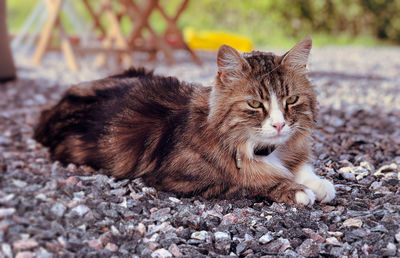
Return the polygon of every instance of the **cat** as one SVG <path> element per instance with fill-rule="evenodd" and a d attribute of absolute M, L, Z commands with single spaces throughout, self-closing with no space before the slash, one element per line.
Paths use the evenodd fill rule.
<path fill-rule="evenodd" d="M 142 177 L 145 183 L 160 190 L 173 192 L 183 196 L 201 195 L 206 198 L 234 196 L 239 193 L 254 196 L 264 197 L 274 201 L 302 206 L 311 205 L 316 201 L 329 202 L 335 197 L 335 188 L 331 182 L 316 175 L 311 164 L 310 138 L 317 114 L 316 96 L 313 87 L 307 78 L 306 66 L 312 43 L 309 37 L 298 43 L 284 55 L 278 56 L 271 53 L 255 51 L 241 54 L 230 46 L 224 45 L 219 48 L 217 56 L 218 72 L 213 86 L 209 87 L 179 81 L 175 78 L 156 75 L 142 68 L 133 68 L 121 74 L 90 82 L 85 82 L 71 87 L 56 105 L 42 111 L 39 122 L 34 133 L 34 138 L 50 149 L 51 158 L 66 164 L 71 163 L 88 165 L 118 178 L 133 178 Z"/>

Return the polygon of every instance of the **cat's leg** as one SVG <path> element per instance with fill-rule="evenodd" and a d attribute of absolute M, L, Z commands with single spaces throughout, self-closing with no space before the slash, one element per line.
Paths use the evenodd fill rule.
<path fill-rule="evenodd" d="M 280 158 L 274 152 L 267 156 L 255 159 L 257 161 L 252 161 L 252 165 L 246 174 L 248 178 L 251 174 L 262 175 L 251 180 L 256 184 L 259 183 L 263 185 L 263 194 L 275 201 L 291 204 L 308 205 L 312 205 L 315 201 L 316 197 L 313 191 L 305 185 L 297 183 L 294 176 L 283 164 Z M 257 162 L 262 162 L 262 173 L 257 173 L 258 170 L 255 164 L 261 164 Z"/>
<path fill-rule="evenodd" d="M 278 168 L 285 177 L 278 181 L 280 186 L 273 191 L 269 194 L 272 197 L 276 197 L 278 193 L 278 195 L 286 196 L 285 198 L 290 200 L 294 200 L 296 204 L 305 205 L 312 205 L 315 201 L 316 197 L 314 193 L 309 189 L 303 185 L 293 181 L 292 175 L 290 171 L 285 167 L 282 162 L 276 154 L 275 151 L 268 156 L 264 160 L 267 164 L 271 165 L 276 168 Z M 286 177 L 290 174 L 290 178 Z M 286 199 L 285 202 L 289 202 Z"/>
<path fill-rule="evenodd" d="M 310 189 L 314 192 L 317 200 L 325 203 L 331 201 L 335 196 L 336 192 L 334 186 L 331 182 L 326 179 L 321 178 L 314 173 L 312 165 L 308 164 L 303 164 L 298 170 L 295 175 L 295 179 L 296 183 L 304 185 Z"/>

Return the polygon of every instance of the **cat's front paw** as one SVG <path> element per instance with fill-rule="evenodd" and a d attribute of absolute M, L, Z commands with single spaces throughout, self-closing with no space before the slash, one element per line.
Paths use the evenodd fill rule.
<path fill-rule="evenodd" d="M 295 181 L 300 184 L 304 185 L 313 191 L 317 200 L 324 203 L 331 201 L 335 197 L 336 193 L 334 185 L 326 179 L 321 178 L 314 173 L 311 165 L 305 163 L 297 172 Z"/>
<path fill-rule="evenodd" d="M 296 192 L 295 197 L 296 203 L 302 205 L 306 206 L 309 205 L 313 205 L 315 201 L 316 197 L 312 190 L 306 188 L 306 189 Z"/>
<path fill-rule="evenodd" d="M 335 198 L 336 192 L 334 185 L 329 181 L 326 179 L 317 178 L 319 179 L 315 180 L 314 180 L 310 182 L 307 186 L 308 187 L 314 192 L 317 200 L 323 203 L 326 203 L 330 201 Z"/>

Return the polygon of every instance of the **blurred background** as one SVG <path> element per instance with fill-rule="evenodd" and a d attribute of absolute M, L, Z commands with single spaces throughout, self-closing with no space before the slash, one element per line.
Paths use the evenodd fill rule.
<path fill-rule="evenodd" d="M 314 45 L 349 44 L 363 45 L 400 44 L 400 0 L 326 0 L 322 1 L 302 0 L 295 1 L 287 0 L 276 1 L 272 0 L 243 1 L 237 0 L 203 0 L 201 1 L 190 1 L 178 21 L 179 27 L 183 29 L 190 28 L 197 30 L 225 31 L 244 36 L 252 40 L 257 47 L 272 46 L 286 48 L 291 46 L 302 37 L 312 34 Z M 30 13 L 40 0 L 21 1 L 17 0 L 7 0 L 8 27 L 12 35 L 18 33 Z M 153 28 L 160 33 L 165 29 L 165 24 L 160 14 L 154 11 L 149 20 Z M 182 1 L 178 0 L 160 1 L 170 15 L 174 13 Z M 80 1 L 72 0 L 74 5 L 82 16 L 89 22 L 91 17 Z M 125 34 L 129 33 L 130 25 L 128 20 L 122 20 L 122 29 Z M 65 25 L 68 31 L 72 31 L 72 26 L 66 21 Z M 104 27 L 109 25 L 104 22 Z"/>
<path fill-rule="evenodd" d="M 6 7 L 8 33 L 11 39 L 10 48 L 17 66 L 22 67 L 47 67 L 51 70 L 65 68 L 86 75 L 75 79 L 91 79 L 99 76 L 97 72 L 94 76 L 87 76 L 92 70 L 100 71 L 105 68 L 104 75 L 112 73 L 133 65 L 144 66 L 187 79 L 182 71 L 189 68 L 207 74 L 208 78 L 213 78 L 216 52 L 220 45 L 227 44 L 241 51 L 262 50 L 274 51 L 280 53 L 287 50 L 304 37 L 312 36 L 314 49 L 332 47 L 337 47 L 328 53 L 332 56 L 331 64 L 340 62 L 340 66 L 330 65 L 326 69 L 339 68 L 350 61 L 344 59 L 357 48 L 385 47 L 389 48 L 400 44 L 400 0 L 326 0 L 322 1 L 302 0 L 295 1 L 287 0 L 276 1 L 268 0 L 243 1 L 237 0 L 204 0 L 200 1 L 186 0 L 32 0 L 28 1 L 12 0 L 0 0 Z M 177 64 L 181 64 L 186 62 L 188 66 L 173 68 Z M 51 78 L 60 78 L 56 70 Z M 319 53 L 314 60 L 323 59 Z M 361 57 L 360 50 L 356 56 Z M 352 50 L 346 51 L 351 46 Z"/>

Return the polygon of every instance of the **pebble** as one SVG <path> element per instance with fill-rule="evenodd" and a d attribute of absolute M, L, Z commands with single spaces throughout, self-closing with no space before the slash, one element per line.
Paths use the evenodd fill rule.
<path fill-rule="evenodd" d="M 17 179 L 13 179 L 12 182 L 16 187 L 22 188 L 27 186 L 27 183 L 24 181 L 19 180 Z"/>
<path fill-rule="evenodd" d="M 16 194 L 9 194 L 7 195 L 6 195 L 1 198 L 0 199 L 0 203 L 4 204 L 14 199 L 15 195 Z"/>
<path fill-rule="evenodd" d="M 148 228 L 148 232 L 151 233 L 156 233 L 162 231 L 160 232 L 165 232 L 172 228 L 172 227 L 169 222 L 164 222 L 159 225 L 149 225 Z"/>
<path fill-rule="evenodd" d="M 169 197 L 169 200 L 175 203 L 181 203 L 181 200 L 178 199 L 174 197 Z"/>
<path fill-rule="evenodd" d="M 298 251 L 300 255 L 307 257 L 313 257 L 318 256 L 319 252 L 320 252 L 319 247 L 312 239 L 307 239 L 298 247 Z"/>
<path fill-rule="evenodd" d="M 228 254 L 231 246 L 231 239 L 229 234 L 225 232 L 216 232 L 214 233 L 215 241 L 215 246 L 216 250 L 223 254 Z"/>
<path fill-rule="evenodd" d="M 5 233 L 8 229 L 10 225 L 6 220 L 2 220 L 1 222 L 0 220 L 0 231 L 1 233 Z"/>
<path fill-rule="evenodd" d="M 151 254 L 151 257 L 156 258 L 167 258 L 172 257 L 172 254 L 167 250 L 163 248 L 162 248 L 160 249 L 159 249 L 155 251 Z"/>
<path fill-rule="evenodd" d="M 342 243 L 338 241 L 339 240 L 335 237 L 330 237 L 326 239 L 326 243 L 330 245 L 338 246 L 342 246 Z"/>
<path fill-rule="evenodd" d="M 400 231 L 399 231 L 395 234 L 395 238 L 398 243 L 400 243 Z"/>
<path fill-rule="evenodd" d="M 110 194 L 118 196 L 122 196 L 126 194 L 127 190 L 126 188 L 120 188 L 118 189 L 114 189 L 109 191 Z"/>
<path fill-rule="evenodd" d="M 332 236 L 337 237 L 342 237 L 343 235 L 343 233 L 338 231 L 337 232 L 333 232 L 329 231 L 327 233 Z"/>
<path fill-rule="evenodd" d="M 88 241 L 88 246 L 96 250 L 101 250 L 103 249 L 103 245 L 101 241 L 102 240 L 97 239 L 93 239 Z"/>
<path fill-rule="evenodd" d="M 144 235 L 146 232 L 146 226 L 142 223 L 138 223 L 137 227 L 136 229 L 141 236 L 145 236 Z"/>
<path fill-rule="evenodd" d="M 11 246 L 7 243 L 2 243 L 1 246 L 1 252 L 7 257 L 11 257 L 13 256 Z"/>
<path fill-rule="evenodd" d="M 64 184 L 68 184 L 66 185 L 70 184 L 77 185 L 79 181 L 76 177 L 72 176 L 70 177 L 68 177 L 64 182 Z"/>
<path fill-rule="evenodd" d="M 342 176 L 346 179 L 349 180 L 354 181 L 356 180 L 356 176 L 352 173 L 344 172 L 343 174 L 342 172 Z"/>
<path fill-rule="evenodd" d="M 105 247 L 105 249 L 110 250 L 108 251 L 114 252 L 118 251 L 118 246 L 116 244 L 109 242 L 111 243 L 107 243 Z"/>
<path fill-rule="evenodd" d="M 291 245 L 288 239 L 282 238 L 280 238 L 274 241 L 273 241 L 267 245 L 269 249 L 270 249 L 276 252 L 279 251 L 283 252 L 284 251 L 289 248 L 291 248 Z"/>
<path fill-rule="evenodd" d="M 170 210 L 171 212 L 171 208 L 167 207 L 168 208 L 163 208 L 155 211 L 151 214 L 150 219 L 162 222 L 165 221 L 171 217 Z"/>
<path fill-rule="evenodd" d="M 316 242 L 323 243 L 325 242 L 325 238 L 320 235 L 316 233 L 312 230 L 308 228 L 305 228 L 304 227 L 303 232 L 313 240 Z"/>
<path fill-rule="evenodd" d="M 232 213 L 227 213 L 229 214 L 224 215 L 222 220 L 221 225 L 230 225 L 234 224 L 238 222 L 238 218 Z"/>
<path fill-rule="evenodd" d="M 361 163 L 360 161 L 360 166 L 364 168 L 370 172 L 372 172 L 376 169 L 374 167 L 370 162 L 366 161 L 362 161 Z"/>
<path fill-rule="evenodd" d="M 368 256 L 368 254 L 369 256 L 373 248 L 373 246 L 371 246 L 365 243 L 361 248 L 361 250 L 363 253 L 363 254 Z"/>
<path fill-rule="evenodd" d="M 183 255 L 180 251 L 179 247 L 175 244 L 171 244 L 169 248 L 168 249 L 169 252 L 175 257 L 179 258 L 183 256 Z"/>
<path fill-rule="evenodd" d="M 56 203 L 52 206 L 50 211 L 52 211 L 50 212 L 56 216 L 56 217 L 61 218 L 64 214 L 67 208 L 62 204 L 62 203 L 58 202 Z"/>
<path fill-rule="evenodd" d="M 191 235 L 191 238 L 193 239 L 202 240 L 200 241 L 205 241 L 209 236 L 207 231 L 195 231 L 197 232 L 193 232 Z"/>
<path fill-rule="evenodd" d="M 359 219 L 353 218 L 349 218 L 351 219 L 348 219 L 343 222 L 343 226 L 348 227 L 355 227 L 360 228 L 362 226 L 363 222 Z"/>
<path fill-rule="evenodd" d="M 269 233 L 271 232 L 269 232 L 265 234 L 259 238 L 259 243 L 264 244 L 266 244 L 272 241 L 275 238 Z"/>
<path fill-rule="evenodd" d="M 16 212 L 16 209 L 14 208 L 0 208 L 0 219 L 2 219 L 8 217 L 12 215 Z"/>
<path fill-rule="evenodd" d="M 68 170 L 72 172 L 78 171 L 77 170 L 77 166 L 75 164 L 71 163 L 69 163 L 66 168 Z"/>
<path fill-rule="evenodd" d="M 376 176 L 380 176 L 384 175 L 384 173 L 392 172 L 396 172 L 398 168 L 397 164 L 396 163 L 392 163 L 389 165 L 384 165 L 377 170 L 374 174 Z"/>
<path fill-rule="evenodd" d="M 386 247 L 387 248 L 383 250 L 384 252 L 383 251 L 383 256 L 395 256 L 396 254 L 396 249 L 397 249 L 395 244 L 390 242 L 389 242 Z"/>
<path fill-rule="evenodd" d="M 90 208 L 85 205 L 79 205 L 77 206 L 70 211 L 72 212 L 76 212 L 79 216 L 83 216 L 84 215 L 91 210 L 90 209 Z"/>
<path fill-rule="evenodd" d="M 38 247 L 38 242 L 35 240 L 31 238 L 27 239 L 24 239 L 18 240 L 13 243 L 13 248 L 16 252 L 20 251 L 33 249 L 37 247 Z"/>
<path fill-rule="evenodd" d="M 15 257 L 16 258 L 32 258 L 36 257 L 35 253 L 26 251 L 22 251 L 24 252 L 18 252 Z"/>
<path fill-rule="evenodd" d="M 236 249 L 236 253 L 238 256 L 242 254 L 247 248 L 248 242 L 242 241 L 241 243 L 240 241 L 238 245 L 237 243 Z"/>

